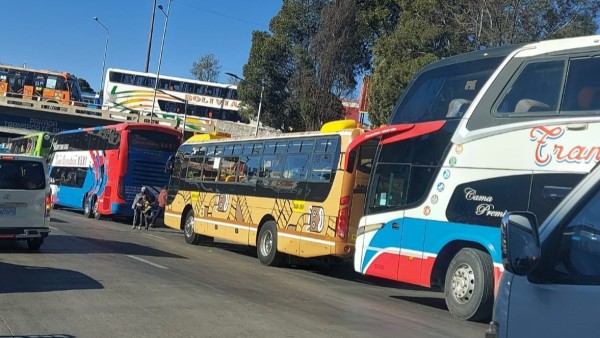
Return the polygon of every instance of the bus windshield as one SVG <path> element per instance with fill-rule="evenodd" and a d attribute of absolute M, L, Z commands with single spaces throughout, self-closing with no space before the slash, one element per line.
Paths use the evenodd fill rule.
<path fill-rule="evenodd" d="M 132 130 L 129 134 L 129 146 L 134 148 L 154 150 L 169 151 L 176 151 L 180 144 L 179 138 L 175 135 L 164 133 L 157 133 L 156 131 L 146 130 Z"/>
<path fill-rule="evenodd" d="M 417 123 L 422 122 L 460 118 L 491 75 L 505 57 L 493 57 L 472 61 L 456 63 L 427 70 L 418 76 L 392 112 L 391 124 Z"/>

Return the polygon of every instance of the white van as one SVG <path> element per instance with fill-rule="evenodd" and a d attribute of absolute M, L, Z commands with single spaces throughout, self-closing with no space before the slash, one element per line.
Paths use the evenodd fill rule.
<path fill-rule="evenodd" d="M 525 337 L 599 337 L 600 333 L 594 323 L 598 320 L 597 312 L 600 307 L 600 166 L 598 166 L 563 200 L 539 228 L 534 214 L 527 212 L 516 212 L 508 213 L 504 216 L 501 227 L 502 258 L 505 269 L 501 279 L 494 308 L 493 318 L 485 338 L 508 337 L 512 338 Z"/>
<path fill-rule="evenodd" d="M 49 233 L 49 227 L 51 204 L 51 198 L 50 187 L 48 183 L 48 168 L 43 158 L 39 157 L 14 155 L 0 155 L 0 239 L 9 239 L 26 240 L 30 250 L 38 250 Z"/>

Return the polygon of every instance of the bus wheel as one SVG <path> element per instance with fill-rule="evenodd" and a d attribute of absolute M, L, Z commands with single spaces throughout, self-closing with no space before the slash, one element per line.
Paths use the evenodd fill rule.
<path fill-rule="evenodd" d="M 101 218 L 101 214 L 98 211 L 98 202 L 97 198 L 94 197 L 93 200 L 94 200 L 92 212 L 93 213 L 93 217 L 97 220 L 99 220 Z"/>
<path fill-rule="evenodd" d="M 94 215 L 93 214 L 91 202 L 91 198 L 85 198 L 84 201 L 84 208 L 83 213 L 85 217 L 90 218 Z"/>
<path fill-rule="evenodd" d="M 444 290 L 446 304 L 452 315 L 460 319 L 476 321 L 486 319 L 491 316 L 494 299 L 493 268 L 493 264 L 491 258 L 488 254 L 476 249 L 470 248 L 464 248 L 457 253 L 452 260 L 446 273 Z"/>
<path fill-rule="evenodd" d="M 275 221 L 267 221 L 263 226 L 260 231 L 257 243 L 257 254 L 259 259 L 262 264 L 269 266 L 278 266 L 282 263 L 284 256 L 283 254 L 277 251 L 277 227 Z"/>
<path fill-rule="evenodd" d="M 186 243 L 194 245 L 198 244 L 200 240 L 200 236 L 194 232 L 194 212 L 193 210 L 189 210 L 186 215 L 185 219 L 184 228 L 184 235 Z"/>

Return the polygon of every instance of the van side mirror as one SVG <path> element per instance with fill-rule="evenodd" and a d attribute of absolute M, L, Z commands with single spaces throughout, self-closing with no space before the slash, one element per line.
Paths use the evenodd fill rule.
<path fill-rule="evenodd" d="M 537 265 L 541 253 L 541 249 L 539 240 L 538 225 L 536 215 L 530 212 L 509 212 L 503 216 L 501 224 L 501 240 L 502 258 L 505 269 L 517 275 L 527 275 L 533 271 Z"/>
<path fill-rule="evenodd" d="M 170 174 L 171 176 L 173 169 L 175 156 L 171 155 L 168 159 L 165 166 L 165 173 Z"/>

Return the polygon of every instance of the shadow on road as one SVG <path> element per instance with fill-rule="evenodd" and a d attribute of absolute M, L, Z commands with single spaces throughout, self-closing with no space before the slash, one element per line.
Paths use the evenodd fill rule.
<path fill-rule="evenodd" d="M 446 311 L 449 311 L 443 298 L 428 297 L 408 296 L 389 296 L 392 298 L 409 302 L 426 306 Z"/>
<path fill-rule="evenodd" d="M 129 242 L 93 238 L 89 237 L 67 236 L 56 236 L 50 237 L 44 245 L 41 250 L 45 254 L 100 254 L 112 254 L 135 255 L 139 255 L 157 257 L 180 258 L 187 258 L 172 253 L 150 247 Z"/>
<path fill-rule="evenodd" d="M 103 287 L 100 283 L 86 275 L 76 271 L 62 269 L 30 266 L 24 266 L 0 262 L 0 275 L 5 277 L 0 279 L 0 294 L 30 292 L 46 292 L 55 291 L 78 290 L 103 289 Z"/>
<path fill-rule="evenodd" d="M 111 254 L 140 255 L 156 257 L 181 258 L 187 259 L 187 257 L 176 255 L 171 253 L 146 246 L 128 242 L 65 235 L 59 236 L 51 236 L 45 239 L 44 243 L 38 251 L 30 251 L 24 241 L 8 240 L 0 241 L 0 254 L 5 253 L 34 254 Z"/>

